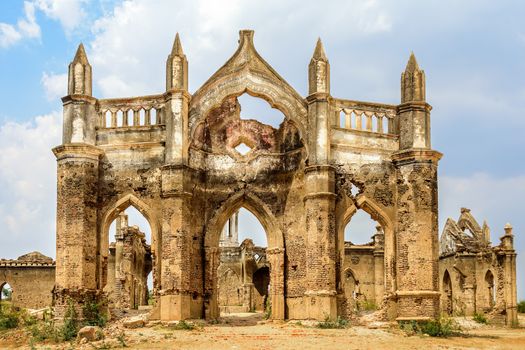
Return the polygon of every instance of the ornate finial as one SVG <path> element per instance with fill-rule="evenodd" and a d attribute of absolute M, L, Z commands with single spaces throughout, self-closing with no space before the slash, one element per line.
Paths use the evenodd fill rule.
<path fill-rule="evenodd" d="M 245 29 L 239 31 L 239 43 L 241 47 L 244 43 L 252 44 L 253 45 L 254 30 Z"/>
<path fill-rule="evenodd" d="M 317 60 L 321 60 L 328 61 L 320 36 L 317 41 L 313 56 L 313 59 Z"/>
<path fill-rule="evenodd" d="M 83 64 L 89 64 L 87 57 L 87 55 L 84 48 L 83 43 L 80 43 L 77 49 L 73 62 L 79 62 Z"/>
<path fill-rule="evenodd" d="M 407 63 L 405 70 L 405 72 L 409 72 L 413 73 L 420 70 L 415 56 L 413 52 L 411 52 L 411 54 Z"/>
<path fill-rule="evenodd" d="M 330 67 L 322 42 L 320 38 L 318 38 L 314 52 L 311 60 L 309 66 L 309 94 L 319 93 L 323 93 L 330 94 Z"/>
<path fill-rule="evenodd" d="M 179 33 L 177 31 L 172 48 L 171 55 L 174 56 L 174 55 L 183 56 L 184 54 L 180 39 Z"/>
<path fill-rule="evenodd" d="M 417 101 L 426 101 L 425 82 L 425 76 L 424 71 L 420 69 L 414 54 L 412 51 L 404 72 L 402 73 L 401 82 L 401 102 L 403 103 Z"/>
<path fill-rule="evenodd" d="M 505 234 L 508 235 L 512 235 L 513 233 L 512 234 L 513 229 L 512 225 L 510 223 L 506 223 L 504 227 Z"/>
<path fill-rule="evenodd" d="M 461 213 L 464 214 L 462 213 L 467 213 L 471 211 L 469 208 L 463 208 L 465 207 L 461 208 Z"/>
<path fill-rule="evenodd" d="M 179 33 L 176 34 L 170 55 L 168 57 L 166 65 L 166 90 L 168 91 L 173 89 L 182 90 L 188 90 L 188 62 L 185 55 L 183 51 Z"/>
<path fill-rule="evenodd" d="M 78 47 L 75 56 L 73 60 L 69 66 L 68 79 L 68 95 L 86 95 L 91 96 L 92 92 L 92 84 L 91 67 L 88 60 L 83 44 L 81 43 Z"/>

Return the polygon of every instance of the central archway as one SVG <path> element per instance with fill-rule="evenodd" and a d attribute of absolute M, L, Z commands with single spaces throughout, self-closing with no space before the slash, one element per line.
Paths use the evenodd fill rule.
<path fill-rule="evenodd" d="M 242 207 L 250 211 L 259 221 L 266 232 L 268 245 L 266 252 L 270 267 L 270 281 L 271 289 L 269 298 L 272 306 L 271 319 L 285 319 L 285 305 L 284 274 L 285 250 L 284 237 L 271 211 L 264 202 L 254 195 L 243 191 L 231 196 L 211 218 L 206 226 L 204 243 L 205 253 L 205 295 L 204 316 L 208 319 L 214 319 L 220 317 L 218 301 L 218 282 L 217 270 L 220 263 L 220 252 L 219 243 L 222 229 L 231 216 Z"/>

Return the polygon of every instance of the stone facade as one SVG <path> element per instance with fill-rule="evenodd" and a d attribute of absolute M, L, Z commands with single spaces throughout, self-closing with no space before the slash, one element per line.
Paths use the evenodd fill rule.
<path fill-rule="evenodd" d="M 51 305 L 52 301 L 52 292 L 55 282 L 55 262 L 50 258 L 45 256 L 38 252 L 33 252 L 24 255 L 15 260 L 10 260 L 0 259 L 0 292 L 6 283 L 12 288 L 12 293 L 11 300 L 14 305 L 25 308 L 34 309 L 39 309 Z"/>
<path fill-rule="evenodd" d="M 438 228 L 437 167 L 441 154 L 432 149 L 430 139 L 430 105 L 426 102 L 424 74 L 412 54 L 401 79 L 401 104 L 393 105 L 334 98 L 330 92 L 330 64 L 319 39 L 308 68 L 308 97 L 302 97 L 259 55 L 254 46 L 252 30 L 242 30 L 239 45 L 234 55 L 193 94 L 188 91 L 188 62 L 178 34 L 166 64 L 166 91 L 157 95 L 130 98 L 98 99 L 91 95 L 92 70 L 82 45 L 70 66 L 68 95 L 64 99 L 63 144 L 53 149 L 57 159 L 57 253 L 55 299 L 58 305 L 69 297 L 79 302 L 86 297 L 104 298 L 102 291 L 108 282 L 108 226 L 126 207 L 133 205 L 146 217 L 152 229 L 153 291 L 160 320 L 219 317 L 219 296 L 220 236 L 226 221 L 241 207 L 248 209 L 260 220 L 267 234 L 266 258 L 270 272 L 270 299 L 273 319 L 333 319 L 346 312 L 347 303 L 342 281 L 346 278 L 344 227 L 358 209 L 366 210 L 379 224 L 384 233 L 383 268 L 378 267 L 374 290 L 387 319 L 420 320 L 437 316 L 440 310 Z M 278 129 L 257 121 L 241 119 L 237 97 L 245 93 L 263 99 L 286 116 Z M 234 149 L 243 143 L 252 149 L 244 156 Z"/>
<path fill-rule="evenodd" d="M 439 264 L 441 299 L 441 308 L 443 312 L 452 315 L 466 315 L 470 316 L 476 313 L 487 313 L 492 321 L 512 325 L 517 323 L 516 265 L 516 253 L 514 249 L 512 228 L 509 223 L 504 227 L 504 232 L 499 245 L 493 246 L 490 241 L 490 229 L 486 223 L 481 227 L 472 215 L 469 209 L 462 208 L 460 217 L 457 222 L 450 218 L 447 221 L 440 239 L 440 255 Z"/>

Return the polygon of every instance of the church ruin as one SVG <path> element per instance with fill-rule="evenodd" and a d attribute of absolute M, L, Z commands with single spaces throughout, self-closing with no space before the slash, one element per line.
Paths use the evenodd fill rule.
<path fill-rule="evenodd" d="M 92 70 L 82 44 L 69 67 L 68 95 L 64 98 L 63 143 L 52 150 L 57 158 L 57 249 L 54 300 L 58 317 L 70 300 L 80 304 L 88 298 L 105 301 L 112 276 L 108 227 L 128 206 L 135 206 L 149 222 L 153 235 L 150 250 L 155 308 L 151 315 L 165 321 L 193 318 L 217 319 L 224 294 L 218 286 L 221 275 L 221 261 L 229 248 L 231 257 L 242 255 L 244 267 L 268 269 L 268 296 L 272 319 L 331 319 L 351 313 L 360 294 L 368 294 L 387 320 L 423 320 L 439 316 L 443 299 L 438 230 L 437 168 L 442 154 L 432 149 L 430 133 L 430 105 L 426 102 L 425 75 L 412 54 L 401 77 L 401 104 L 394 105 L 333 98 L 330 92 L 330 64 L 319 39 L 308 67 L 308 96 L 302 97 L 255 50 L 252 30 L 241 30 L 237 52 L 193 94 L 188 91 L 188 64 L 178 34 L 166 63 L 166 91 L 156 95 L 127 98 L 99 99 L 92 96 Z M 220 243 L 224 225 L 242 206 L 254 214 L 266 230 L 268 246 L 260 263 L 254 258 L 257 251 L 250 242 L 234 249 Z M 278 129 L 254 119 L 241 119 L 238 97 L 245 93 L 263 100 L 285 115 Z M 365 210 L 379 225 L 372 245 L 356 246 L 344 242 L 344 228 L 358 210 Z M 506 323 L 516 320 L 515 268 L 503 276 L 515 287 L 502 294 Z M 242 294 L 234 303 L 248 308 L 259 305 Z M 252 288 L 253 280 L 245 278 L 243 288 Z M 237 148 L 242 145 L 249 150 L 242 153 Z"/>

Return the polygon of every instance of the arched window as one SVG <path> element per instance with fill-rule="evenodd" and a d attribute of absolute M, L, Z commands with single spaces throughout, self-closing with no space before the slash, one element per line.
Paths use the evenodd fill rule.
<path fill-rule="evenodd" d="M 448 270 L 445 270 L 445 272 L 443 278 L 443 289 L 444 305 L 443 310 L 446 314 L 451 315 L 452 315 L 453 311 L 453 297 L 452 284 L 450 276 Z"/>
<path fill-rule="evenodd" d="M 344 242 L 350 242 L 353 244 L 365 244 L 373 242 L 373 237 L 377 232 L 379 224 L 371 218 L 369 214 L 363 210 L 358 210 L 351 218 L 347 224 L 344 230 Z"/>
<path fill-rule="evenodd" d="M 495 289 L 494 276 L 490 270 L 488 270 L 485 275 L 485 287 L 487 303 L 488 308 L 492 309 L 495 305 L 496 301 L 496 294 Z"/>

